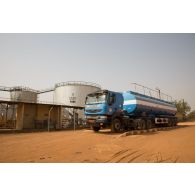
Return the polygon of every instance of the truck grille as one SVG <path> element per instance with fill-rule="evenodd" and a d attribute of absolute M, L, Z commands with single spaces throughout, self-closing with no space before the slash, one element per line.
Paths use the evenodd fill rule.
<path fill-rule="evenodd" d="M 97 113 L 102 111 L 102 109 L 96 109 L 94 110 L 88 110 L 85 112 L 90 113 Z"/>

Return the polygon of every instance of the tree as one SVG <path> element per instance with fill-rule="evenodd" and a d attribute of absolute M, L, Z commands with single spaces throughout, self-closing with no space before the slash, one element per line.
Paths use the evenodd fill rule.
<path fill-rule="evenodd" d="M 178 100 L 180 101 L 175 101 L 176 107 L 177 107 L 177 111 L 178 115 L 182 116 L 183 122 L 185 120 L 188 112 L 190 112 L 191 108 L 188 103 L 183 100 Z"/>
<path fill-rule="evenodd" d="M 191 112 L 187 115 L 188 120 L 195 120 L 195 110 L 194 110 Z"/>

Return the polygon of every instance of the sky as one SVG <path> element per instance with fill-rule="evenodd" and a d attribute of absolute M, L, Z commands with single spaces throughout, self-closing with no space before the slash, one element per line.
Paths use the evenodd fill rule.
<path fill-rule="evenodd" d="M 124 91 L 133 89 L 131 83 L 138 83 L 153 88 L 158 87 L 161 91 L 170 95 L 175 99 L 185 99 L 194 110 L 195 108 L 195 34 L 133 34 L 128 34 L 0 34 L 0 68 L 1 72 L 0 81 L 0 86 L 26 86 L 35 89 L 43 89 L 53 87 L 55 83 L 70 81 L 81 81 L 94 82 L 99 84 L 105 89 L 116 91 Z"/>

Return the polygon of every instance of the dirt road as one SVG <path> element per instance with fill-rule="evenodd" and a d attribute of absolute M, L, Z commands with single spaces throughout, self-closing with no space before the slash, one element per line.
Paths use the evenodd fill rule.
<path fill-rule="evenodd" d="M 99 133 L 95 133 L 89 130 L 55 132 L 10 134 L 0 134 L 0 162 L 87 162 L 110 162 L 108 163 L 116 162 L 125 163 L 138 162 L 195 162 L 195 123 L 183 123 L 177 129 L 141 135 L 133 135 L 125 137 L 121 137 L 120 134 L 112 134 L 108 131 L 103 131 Z"/>

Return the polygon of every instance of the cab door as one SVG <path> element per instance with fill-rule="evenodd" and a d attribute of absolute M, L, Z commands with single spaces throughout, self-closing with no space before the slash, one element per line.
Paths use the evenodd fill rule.
<path fill-rule="evenodd" d="M 123 98 L 122 94 L 118 93 L 110 92 L 108 96 L 108 114 L 111 115 L 120 109 L 122 110 L 123 108 L 122 109 L 123 105 Z"/>

